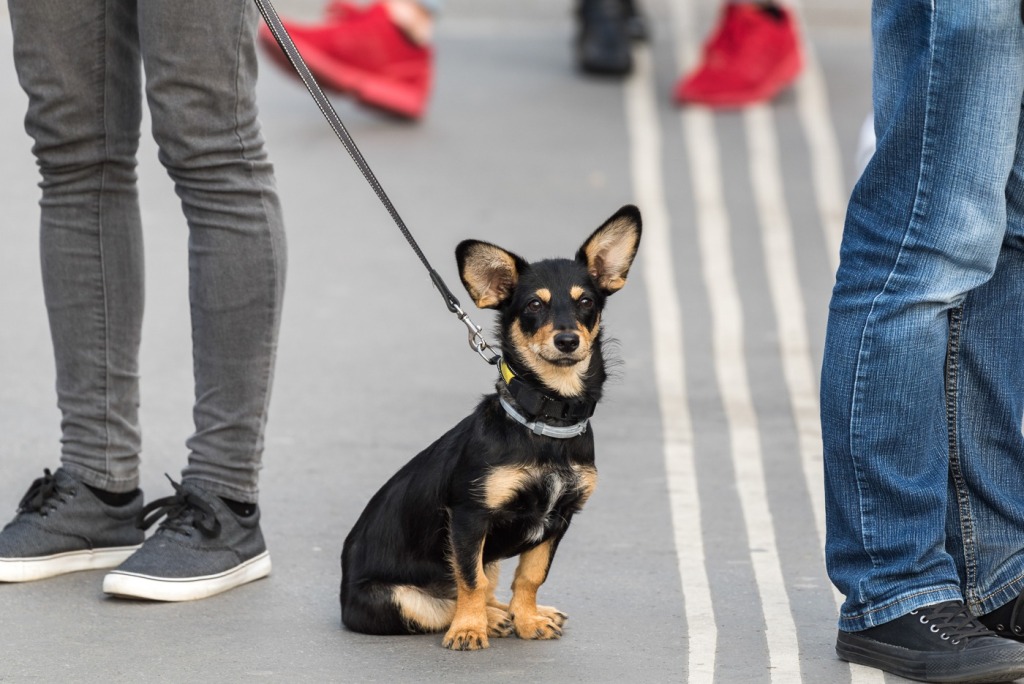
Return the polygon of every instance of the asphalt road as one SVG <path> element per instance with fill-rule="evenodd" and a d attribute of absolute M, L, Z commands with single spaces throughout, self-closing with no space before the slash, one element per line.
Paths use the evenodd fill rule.
<path fill-rule="evenodd" d="M 260 86 L 262 120 L 278 178 L 289 234 L 290 270 L 262 481 L 263 526 L 275 567 L 270 578 L 198 603 L 163 605 L 107 599 L 100 590 L 101 572 L 89 572 L 23 585 L 0 586 L 0 681 L 675 682 L 863 682 L 883 679 L 834 658 L 836 599 L 822 567 L 820 437 L 816 430 L 817 373 L 843 206 L 854 179 L 858 131 L 870 105 L 868 9 L 833 0 L 818 0 L 804 12 L 810 66 L 797 87 L 769 106 L 720 114 L 673 106 L 670 89 L 715 18 L 717 0 L 647 0 L 654 33 L 630 81 L 585 78 L 573 71 L 570 43 L 574 27 L 568 1 L 451 0 L 438 26 L 436 87 L 428 115 L 420 124 L 402 123 L 335 98 L 338 111 L 429 258 L 453 289 L 459 284 L 452 251 L 461 238 L 489 239 L 529 258 L 571 255 L 590 232 L 624 203 L 637 202 L 645 217 L 644 240 L 628 286 L 609 301 L 605 331 L 618 341 L 616 377 L 594 420 L 600 477 L 597 491 L 563 542 L 540 599 L 571 615 L 561 641 L 496 640 L 484 653 L 453 653 L 440 648 L 440 635 L 376 638 L 342 630 L 337 598 L 341 542 L 370 495 L 396 468 L 466 414 L 494 382 L 494 371 L 467 348 L 464 328 L 448 313 L 416 259 L 301 87 L 266 61 Z M 59 423 L 37 255 L 37 177 L 21 122 L 25 104 L 10 62 L 10 22 L 0 9 L 0 197 L 4 240 L 0 255 L 0 510 L 6 519 L 33 478 L 59 462 Z M 144 139 L 140 167 L 147 259 L 147 308 L 142 355 L 143 487 L 149 499 L 169 494 L 163 475 L 182 468 L 191 416 L 191 376 L 186 277 L 186 225 L 151 141 Z M 321 10 L 320 0 L 280 0 L 282 14 L 310 18 Z M 473 319 L 490 328 L 490 313 L 472 311 Z"/>

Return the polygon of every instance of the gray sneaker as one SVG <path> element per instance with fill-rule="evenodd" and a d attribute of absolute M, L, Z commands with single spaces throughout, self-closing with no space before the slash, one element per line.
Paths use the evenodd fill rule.
<path fill-rule="evenodd" d="M 172 481 L 175 495 L 152 502 L 140 513 L 144 530 L 166 515 L 156 532 L 128 559 L 104 578 L 103 591 L 114 596 L 162 601 L 183 601 L 205 598 L 267 576 L 271 570 L 271 563 L 259 525 L 259 509 L 247 516 L 238 516 L 219 498 L 188 482 L 179 484 Z"/>
<path fill-rule="evenodd" d="M 0 531 L 0 582 L 21 582 L 41 579 L 77 571 L 115 567 L 131 555 L 143 541 L 143 532 L 135 526 L 136 518 L 142 509 L 143 496 L 140 489 L 130 502 L 122 506 L 110 506 L 99 500 L 88 488 L 62 469 L 52 474 L 47 468 L 42 477 L 35 480 L 19 504 L 17 516 Z"/>

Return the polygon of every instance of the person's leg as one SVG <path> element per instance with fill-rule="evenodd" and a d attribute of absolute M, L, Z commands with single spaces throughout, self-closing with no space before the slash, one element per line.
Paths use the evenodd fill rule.
<path fill-rule="evenodd" d="M 257 484 L 276 352 L 286 267 L 285 241 L 280 204 L 257 118 L 255 91 L 257 72 L 255 37 L 258 12 L 249 0 L 178 0 L 174 2 L 148 2 L 139 4 L 140 39 L 146 75 L 146 88 L 160 160 L 173 180 L 189 226 L 189 264 L 196 402 L 194 408 L 195 432 L 188 441 L 190 456 L 182 477 L 221 497 L 251 503 L 257 501 Z"/>
<path fill-rule="evenodd" d="M 134 0 L 77 3 L 73 11 L 60 0 L 9 0 L 17 74 L 30 102 L 25 122 L 42 177 L 40 237 L 44 290 L 56 360 L 56 387 L 62 418 L 62 466 L 78 480 L 101 489 L 124 492 L 137 488 L 141 436 L 138 424 L 138 355 L 143 307 L 142 233 L 135 180 L 136 155 L 141 117 L 141 84 Z"/>
<path fill-rule="evenodd" d="M 980 466 L 988 468 L 988 473 L 971 467 L 973 462 L 963 459 L 969 468 L 962 479 L 969 482 L 972 490 L 963 500 L 979 524 L 951 532 L 950 552 L 962 566 L 961 573 L 966 579 L 965 594 L 983 614 L 982 622 L 1002 636 L 1024 641 L 1024 593 L 1021 589 L 1020 570 L 1021 541 L 1020 536 L 1022 504 L 1018 484 L 1022 479 L 1021 434 L 1014 429 L 1021 412 L 1020 367 L 1004 368 L 1013 397 L 1003 387 L 995 388 L 988 368 L 982 365 L 985 353 L 979 353 L 977 364 L 959 364 L 977 378 L 972 383 L 978 403 L 1002 418 L 997 422 L 984 418 L 976 425 L 965 424 L 971 414 L 958 410 L 957 434 L 967 436 L 957 447 L 963 453 L 981 453 Z M 1008 321 L 993 307 L 990 315 L 995 315 L 996 338 L 1009 344 L 1018 344 L 1021 337 L 1012 333 L 1024 317 L 1021 307 L 1022 296 L 1012 294 L 1021 284 L 1021 240 L 1024 235 L 1024 120 L 1022 116 L 1016 161 L 1007 187 L 1008 237 L 993 287 L 999 289 L 995 301 L 1004 301 L 1007 314 L 1017 317 Z M 990 471 L 1000 473 L 993 494 L 1003 489 L 1001 497 L 990 495 Z M 996 515 L 1003 523 L 995 526 L 984 524 Z M 971 402 L 963 402 L 970 394 L 959 394 L 965 409 L 971 409 Z M 988 397 L 996 398 L 996 407 L 984 406 Z M 987 339 L 978 340 L 984 351 Z M 979 529 L 978 539 L 970 533 Z M 957 491 L 954 495 L 960 501 L 962 495 Z"/>
<path fill-rule="evenodd" d="M 194 433 L 188 440 L 189 460 L 173 495 L 150 503 L 143 512 L 146 526 L 166 517 L 138 551 L 104 578 L 103 591 L 112 595 L 155 600 L 178 601 L 204 598 L 269 575 L 272 566 L 259 524 L 258 479 L 276 353 L 285 275 L 285 237 L 272 168 L 265 152 L 255 107 L 257 7 L 248 0 L 177 0 L 173 2 L 144 2 L 139 5 L 140 43 L 146 75 L 146 90 L 160 159 L 175 184 L 189 227 L 189 268 L 195 386 Z"/>
<path fill-rule="evenodd" d="M 58 0 L 10 0 L 16 71 L 30 102 L 25 122 L 42 177 L 40 242 L 45 296 L 56 359 L 56 388 L 62 416 L 62 468 L 35 480 L 19 504 L 16 517 L 0 531 L 0 582 L 24 582 L 76 571 L 115 566 L 132 553 L 144 537 L 134 522 L 142 507 L 142 493 L 137 489 L 140 436 L 137 420 L 138 390 L 137 363 L 142 312 L 141 228 L 135 185 L 135 159 L 141 115 L 141 89 L 134 2 L 77 2 L 73 10 Z"/>
<path fill-rule="evenodd" d="M 384 4 L 393 22 L 415 43 L 422 46 L 426 46 L 432 43 L 434 18 L 440 12 L 441 0 L 386 0 Z"/>
<path fill-rule="evenodd" d="M 875 116 L 879 147 L 854 190 L 849 208 L 839 270 L 830 308 L 822 382 L 822 410 L 828 515 L 826 558 L 831 579 L 846 597 L 839 628 L 852 632 L 882 624 L 923 606 L 963 598 L 960 574 L 945 545 L 950 455 L 944 371 L 952 317 L 957 327 L 958 308 L 996 272 L 1007 223 L 1005 188 L 1013 166 L 1024 79 L 1024 42 L 1016 0 L 939 4 L 924 1 L 876 0 L 873 11 Z M 1001 370 L 1024 365 L 1024 347 L 1018 344 L 1002 349 L 995 362 Z"/>
<path fill-rule="evenodd" d="M 878 148 L 857 184 L 848 211 L 839 271 L 831 302 L 821 387 L 827 510 L 826 564 L 831 579 L 845 596 L 835 650 L 841 659 L 925 681 L 1002 681 L 1024 677 L 1024 646 L 987 630 L 976 613 L 998 602 L 988 591 L 1007 601 L 1020 573 L 1020 513 L 1002 517 L 1014 503 L 1010 488 L 1019 487 L 1020 468 L 1004 461 L 1020 457 L 1020 397 L 992 397 L 989 390 L 1020 394 L 1024 351 L 1015 334 L 1023 325 L 1004 307 L 1022 292 L 1006 280 L 1019 277 L 1018 258 L 1005 248 L 1020 238 L 1008 235 L 1007 182 L 1014 166 L 1024 84 L 1024 37 L 1016 0 L 986 0 L 975 3 L 936 3 L 925 0 L 875 0 L 873 11 L 875 118 Z M 975 441 L 975 420 L 997 432 Z M 1012 547 L 993 550 L 992 542 Z"/>
<path fill-rule="evenodd" d="M 1006 188 L 1007 230 L 993 279 L 970 293 L 960 308 L 951 313 L 952 325 L 946 387 L 950 417 L 950 484 L 947 547 L 957 564 L 967 602 L 977 614 L 987 614 L 1014 599 L 1024 587 L 1024 438 L 1020 429 L 1024 412 L 1024 360 L 1021 348 L 1024 337 L 1024 116 L 1017 133 L 1017 156 Z"/>

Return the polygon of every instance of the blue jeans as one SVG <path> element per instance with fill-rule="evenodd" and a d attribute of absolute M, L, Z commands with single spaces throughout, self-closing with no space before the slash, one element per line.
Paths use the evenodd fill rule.
<path fill-rule="evenodd" d="M 257 118 L 254 90 L 257 70 L 255 39 L 257 15 L 252 0 L 8 0 L 13 30 L 16 70 L 30 101 L 25 122 L 42 177 L 41 252 L 45 295 L 56 361 L 58 405 L 62 413 L 62 464 L 71 474 L 90 485 L 118 492 L 137 487 L 141 434 L 138 422 L 139 388 L 138 363 L 144 294 L 142 228 L 135 180 L 143 95 L 147 98 L 160 159 L 173 181 L 189 227 L 189 270 L 195 388 L 194 433 L 188 441 L 189 461 L 183 475 L 214 494 L 254 502 L 276 349 L 285 274 L 285 239 L 272 168 L 267 160 Z"/>
<path fill-rule="evenodd" d="M 846 598 L 839 620 L 840 630 L 855 631 L 881 624 L 923 606 L 946 600 L 965 600 L 975 614 L 984 614 L 1013 599 L 1024 587 L 1024 259 L 1024 31 L 1019 0 L 876 0 L 873 5 L 875 154 L 855 188 L 848 210 L 839 269 L 830 307 L 821 386 L 827 510 L 826 560 L 830 577 Z"/>

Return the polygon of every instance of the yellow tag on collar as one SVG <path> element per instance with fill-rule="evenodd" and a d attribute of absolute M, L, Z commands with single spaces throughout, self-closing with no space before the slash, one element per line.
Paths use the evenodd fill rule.
<path fill-rule="evenodd" d="M 513 372 L 503 358 L 500 362 L 499 367 L 500 373 L 507 386 L 515 376 Z"/>

